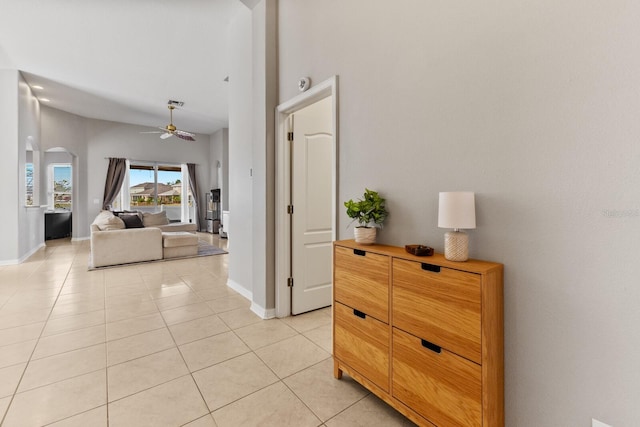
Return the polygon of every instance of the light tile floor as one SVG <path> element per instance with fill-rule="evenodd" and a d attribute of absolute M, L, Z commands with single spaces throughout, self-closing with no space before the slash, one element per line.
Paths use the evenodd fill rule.
<path fill-rule="evenodd" d="M 22 265 L 0 266 L 0 426 L 187 426 L 194 427 L 261 426 L 328 426 L 410 426 L 414 425 L 345 375 L 342 380 L 334 380 L 331 353 L 331 308 L 289 318 L 262 320 L 249 310 L 249 301 L 227 287 L 227 255 L 178 260 L 88 271 L 89 242 L 72 242 L 65 239 L 51 241 Z M 214 235 L 200 234 L 217 246 L 226 247 L 226 241 Z"/>

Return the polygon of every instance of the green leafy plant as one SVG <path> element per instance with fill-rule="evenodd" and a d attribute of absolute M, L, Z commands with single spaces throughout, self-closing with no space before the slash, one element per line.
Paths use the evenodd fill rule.
<path fill-rule="evenodd" d="M 385 199 L 379 196 L 378 192 L 367 189 L 366 188 L 363 197 L 363 198 L 356 201 L 352 199 L 345 202 L 346 212 L 349 217 L 358 222 L 360 227 L 378 226 L 382 228 L 384 222 L 388 215 L 388 212 L 385 207 Z"/>

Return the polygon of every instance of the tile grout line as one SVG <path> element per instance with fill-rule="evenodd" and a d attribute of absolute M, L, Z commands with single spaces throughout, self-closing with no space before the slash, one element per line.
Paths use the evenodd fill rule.
<path fill-rule="evenodd" d="M 10 411 L 15 398 L 18 393 L 18 389 L 24 378 L 24 376 L 30 364 L 37 347 L 55 306 L 69 274 L 73 261 L 76 257 L 78 253 L 74 253 L 64 278 L 56 296 L 55 300 L 49 311 L 49 313 L 40 332 L 33 348 L 17 383 L 8 405 L 0 421 L 0 426 L 3 425 Z M 57 251 L 57 247 L 51 250 L 52 254 L 45 256 L 45 260 Z M 43 265 L 41 264 L 33 271 L 36 272 Z"/>
<path fill-rule="evenodd" d="M 188 372 L 188 373 L 185 377 L 188 375 L 191 379 L 201 397 L 202 401 L 209 412 L 209 415 L 211 415 L 211 411 L 201 390 L 190 369 L 178 344 L 177 343 L 175 338 L 168 325 L 164 316 L 160 313 L 162 319 L 174 343 L 175 347 L 179 354 L 182 361 Z M 202 416 L 189 421 L 185 424 L 187 424 L 203 417 Z M 187 283 L 187 285 L 191 290 L 191 288 Z"/>

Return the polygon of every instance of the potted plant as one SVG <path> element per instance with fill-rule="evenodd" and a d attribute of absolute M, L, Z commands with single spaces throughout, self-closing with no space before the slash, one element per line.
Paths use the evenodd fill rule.
<path fill-rule="evenodd" d="M 363 198 L 356 201 L 352 199 L 343 203 L 346 208 L 347 216 L 358 222 L 359 225 L 354 228 L 354 234 L 356 242 L 362 244 L 375 244 L 377 228 L 382 228 L 384 222 L 388 215 L 388 212 L 385 207 L 385 199 L 379 196 L 376 191 L 365 189 Z"/>

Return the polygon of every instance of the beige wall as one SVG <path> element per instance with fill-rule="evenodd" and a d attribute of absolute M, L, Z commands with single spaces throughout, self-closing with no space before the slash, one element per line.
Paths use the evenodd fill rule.
<path fill-rule="evenodd" d="M 367 186 L 387 197 L 391 214 L 379 239 L 389 244 L 423 243 L 442 251 L 444 230 L 437 229 L 438 191 L 469 190 L 477 193 L 477 229 L 470 231 L 471 256 L 505 263 L 506 426 L 588 426 L 592 416 L 617 427 L 635 425 L 640 418 L 640 372 L 633 368 L 640 359 L 640 299 L 638 247 L 640 232 L 640 96 L 640 56 L 638 51 L 640 3 L 584 1 L 455 2 L 359 0 L 279 1 L 279 84 L 280 103 L 297 95 L 296 80 L 305 75 L 317 83 L 335 74 L 339 76 L 339 201 L 359 196 Z M 338 232 L 341 239 L 352 236 L 345 213 L 340 208 Z"/>

